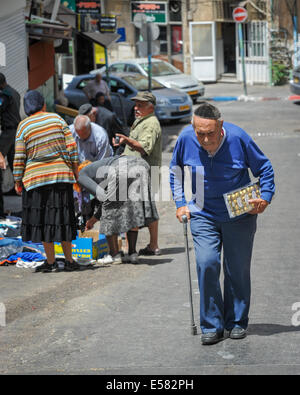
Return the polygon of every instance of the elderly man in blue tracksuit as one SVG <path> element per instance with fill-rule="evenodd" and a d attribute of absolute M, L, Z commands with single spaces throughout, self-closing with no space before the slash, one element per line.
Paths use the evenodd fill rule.
<path fill-rule="evenodd" d="M 214 344 L 221 340 L 226 328 L 231 339 L 240 339 L 246 336 L 250 303 L 250 264 L 258 214 L 262 213 L 271 202 L 275 190 L 273 169 L 271 163 L 247 133 L 238 126 L 222 121 L 219 109 L 206 102 L 201 102 L 194 114 L 192 123 L 182 131 L 177 141 L 170 166 L 170 184 L 177 209 L 176 215 L 181 223 L 183 214 L 187 216 L 190 221 L 195 250 L 200 298 L 200 322 L 202 333 L 202 344 Z M 255 178 L 259 178 L 261 193 L 260 197 L 250 201 L 254 207 L 251 212 L 230 219 L 223 195 L 250 183 L 249 168 Z M 184 189 L 185 167 L 189 168 L 191 175 L 192 201 L 187 203 Z M 223 251 L 224 285 L 224 297 L 222 294 L 219 279 L 221 263 L 220 259 L 222 246 Z"/>

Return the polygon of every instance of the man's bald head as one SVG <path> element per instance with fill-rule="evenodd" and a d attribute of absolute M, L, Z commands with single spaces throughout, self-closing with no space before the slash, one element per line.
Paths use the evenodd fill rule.
<path fill-rule="evenodd" d="M 74 123 L 74 127 L 77 134 L 80 138 L 81 140 L 85 140 L 90 136 L 91 132 L 91 124 L 90 119 L 88 116 L 84 115 L 79 115 L 75 118 Z"/>

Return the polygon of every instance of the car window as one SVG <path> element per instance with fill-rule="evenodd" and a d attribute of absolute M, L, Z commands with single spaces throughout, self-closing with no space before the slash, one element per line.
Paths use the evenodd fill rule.
<path fill-rule="evenodd" d="M 84 79 L 79 82 L 76 88 L 78 89 L 82 89 L 91 81 L 93 80 L 90 78 L 88 79 Z"/>
<path fill-rule="evenodd" d="M 127 75 L 122 78 L 130 85 L 133 86 L 136 90 L 141 91 L 149 90 L 148 89 L 148 78 L 140 74 L 137 74 L 133 75 Z M 163 89 L 164 87 L 163 85 L 158 82 L 154 80 L 152 80 L 152 89 Z"/>
<path fill-rule="evenodd" d="M 169 75 L 180 74 L 181 72 L 172 65 L 169 63 L 162 61 L 158 61 L 160 62 L 152 62 L 151 66 L 152 68 L 152 75 L 155 76 L 160 76 Z M 140 63 L 140 65 L 148 74 L 148 63 Z"/>
<path fill-rule="evenodd" d="M 127 64 L 126 67 L 125 71 L 128 72 L 140 73 L 140 72 L 137 66 L 136 66 L 132 64 Z"/>
<path fill-rule="evenodd" d="M 125 65 L 121 63 L 117 64 L 115 64 L 110 66 L 109 68 L 109 72 L 123 72 L 125 67 Z"/>
<path fill-rule="evenodd" d="M 124 91 L 124 96 L 126 97 L 134 92 L 128 88 L 125 84 L 120 81 L 117 80 L 113 78 L 110 78 L 110 88 L 111 92 L 115 92 L 117 93 L 119 89 L 123 89 Z"/>

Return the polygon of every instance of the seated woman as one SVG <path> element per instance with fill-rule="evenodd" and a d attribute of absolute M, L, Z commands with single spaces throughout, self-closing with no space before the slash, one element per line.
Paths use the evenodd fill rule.
<path fill-rule="evenodd" d="M 97 198 L 100 204 L 98 209 L 92 218 L 87 221 L 86 229 L 91 229 L 96 222 L 100 219 L 100 232 L 106 235 L 109 246 L 110 253 L 115 263 L 121 263 L 121 257 L 118 250 L 118 234 L 127 232 L 129 262 L 134 263 L 138 263 L 138 256 L 136 250 L 137 237 L 139 228 L 146 227 L 151 223 L 159 219 L 155 203 L 151 198 L 150 168 L 146 161 L 141 158 L 129 156 L 114 156 L 97 161 L 90 164 L 85 167 L 80 171 L 78 181 L 84 188 Z"/>

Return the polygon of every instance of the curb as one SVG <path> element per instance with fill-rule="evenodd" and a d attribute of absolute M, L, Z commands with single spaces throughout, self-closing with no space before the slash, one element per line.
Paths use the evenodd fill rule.
<path fill-rule="evenodd" d="M 269 101 L 290 100 L 300 100 L 300 96 L 280 97 L 261 97 L 249 96 L 242 95 L 238 96 L 221 96 L 207 97 L 203 97 L 202 100 L 209 101 L 220 101 L 218 102 L 225 101 L 239 101 L 248 102 Z"/>
<path fill-rule="evenodd" d="M 205 97 L 201 98 L 201 100 L 208 101 L 238 101 L 238 96 L 215 96 L 213 97 Z"/>
<path fill-rule="evenodd" d="M 300 101 L 300 96 L 298 95 L 291 95 L 293 96 L 289 96 L 288 100 L 293 101 Z"/>
<path fill-rule="evenodd" d="M 208 101 L 238 101 L 238 96 L 217 96 L 213 97 L 209 97 L 205 99 Z"/>

